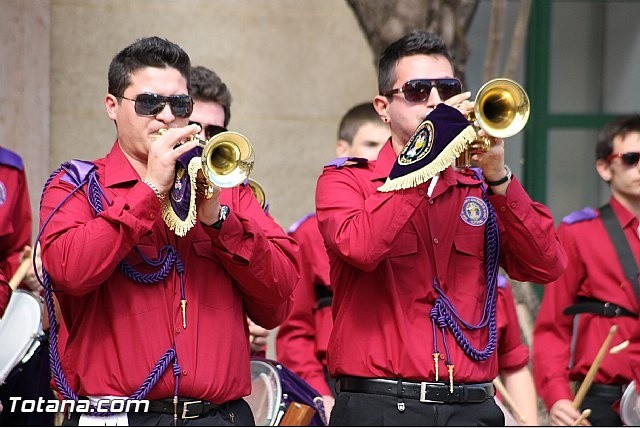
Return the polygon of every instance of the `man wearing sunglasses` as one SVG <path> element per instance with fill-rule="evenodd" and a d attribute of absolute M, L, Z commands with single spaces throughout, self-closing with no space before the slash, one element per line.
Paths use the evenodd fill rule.
<path fill-rule="evenodd" d="M 578 385 L 583 381 L 612 326 L 618 326 L 611 345 L 622 342 L 631 336 L 638 321 L 640 292 L 637 263 L 640 259 L 639 223 L 640 205 L 640 115 L 632 114 L 615 119 L 606 125 L 600 133 L 596 145 L 596 169 L 601 178 L 610 185 L 611 196 L 607 204 L 597 209 L 587 208 L 572 213 L 565 217 L 558 228 L 558 234 L 569 258 L 568 268 L 558 280 L 546 287 L 534 331 L 533 363 L 536 386 L 550 413 L 550 422 L 554 425 L 570 425 L 584 409 L 591 408 L 590 423 L 595 426 L 620 426 L 622 422 L 617 410 L 612 405 L 621 398 L 625 385 L 634 379 L 628 352 L 607 355 L 602 361 L 584 400 L 578 410 L 572 406 L 575 392 L 570 382 L 577 381 Z"/>
<path fill-rule="evenodd" d="M 117 138 L 109 155 L 90 163 L 76 161 L 64 164 L 61 172 L 52 177 L 43 194 L 41 213 L 42 228 L 41 239 L 43 264 L 58 299 L 68 337 L 56 356 L 54 375 L 59 390 L 65 398 L 79 397 L 91 400 L 122 397 L 151 400 L 142 410 L 108 414 L 109 405 L 94 409 L 92 414 L 69 414 L 64 424 L 199 425 L 254 425 L 253 415 L 243 397 L 250 393 L 249 349 L 246 316 L 271 329 L 286 318 L 292 303 L 291 293 L 298 278 L 297 245 L 261 208 L 247 185 L 226 189 L 214 188 L 208 198 L 198 191 L 196 224 L 182 238 L 173 233 L 162 219 L 161 206 L 176 178 L 176 160 L 196 145 L 187 138 L 201 130 L 199 125 L 188 123 L 194 104 L 189 94 L 190 58 L 181 47 L 162 38 L 151 37 L 138 40 L 114 56 L 109 69 L 109 92 L 104 99 L 108 116 L 116 125 Z"/>
<path fill-rule="evenodd" d="M 474 155 L 474 161 L 482 172 L 450 166 L 428 181 L 403 190 L 379 191 L 404 148 L 427 115 L 444 110 L 458 122 L 473 106 L 455 76 L 450 55 L 440 36 L 416 30 L 388 46 L 379 60 L 378 95 L 373 99 L 377 112 L 390 127 L 391 136 L 373 163 L 357 160 L 326 166 L 317 183 L 316 202 L 318 224 L 329 252 L 334 324 L 327 350 L 329 373 L 338 380 L 338 393 L 331 417 L 331 425 L 405 426 L 416 425 L 504 425 L 504 416 L 493 399 L 495 392 L 492 382 L 498 373 L 496 350 L 496 297 L 498 263 L 512 279 L 545 282 L 558 278 L 565 266 L 566 257 L 556 238 L 552 215 L 546 207 L 531 200 L 515 177 L 504 166 L 504 142 L 496 139 L 488 152 Z M 424 143 L 422 151 L 434 147 Z"/>

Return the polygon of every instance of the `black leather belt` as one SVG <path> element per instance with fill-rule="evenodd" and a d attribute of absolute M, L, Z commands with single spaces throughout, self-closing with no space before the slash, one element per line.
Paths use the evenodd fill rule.
<path fill-rule="evenodd" d="M 611 318 L 622 316 L 637 317 L 639 315 L 621 306 L 608 302 L 604 302 L 597 299 L 582 297 L 580 297 L 576 303 L 564 309 L 563 314 L 568 315 L 575 315 L 581 313 L 591 313 Z"/>
<path fill-rule="evenodd" d="M 154 413 L 160 413 L 173 415 L 176 414 L 179 419 L 190 419 L 199 417 L 213 410 L 219 409 L 220 405 L 201 400 L 193 400 L 186 398 L 179 398 L 176 409 L 172 398 L 167 399 L 155 400 L 150 400 L 148 411 Z"/>
<path fill-rule="evenodd" d="M 596 384 L 594 382 L 589 388 L 586 395 L 591 397 L 610 398 L 614 398 L 618 399 L 621 398 L 628 385 L 627 384 L 623 385 Z M 578 383 L 578 389 L 579 387 L 581 383 Z"/>
<path fill-rule="evenodd" d="M 449 384 L 426 382 L 401 381 L 390 379 L 378 379 L 347 377 L 341 377 L 339 381 L 339 391 L 387 395 L 402 398 L 418 400 L 422 402 L 449 403 L 479 403 L 491 398 L 495 395 L 495 389 L 492 383 L 464 384 L 455 384 L 451 393 Z M 397 392 L 400 385 L 401 389 Z"/>

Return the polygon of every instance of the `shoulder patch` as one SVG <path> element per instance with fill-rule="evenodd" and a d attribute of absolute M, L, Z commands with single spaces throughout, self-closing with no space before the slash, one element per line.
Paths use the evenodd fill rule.
<path fill-rule="evenodd" d="M 10 166 L 21 171 L 24 169 L 23 159 L 16 153 L 6 148 L 0 147 L 0 165 Z"/>
<path fill-rule="evenodd" d="M 289 228 L 287 232 L 289 234 L 293 233 L 306 221 L 310 218 L 316 215 L 312 212 L 304 216 L 293 223 Z"/>
<path fill-rule="evenodd" d="M 368 163 L 368 159 L 364 158 L 354 157 L 341 157 L 333 160 L 325 165 L 325 168 L 332 167 L 336 168 L 340 168 L 344 166 L 359 165 L 364 165 Z"/>
<path fill-rule="evenodd" d="M 96 168 L 94 164 L 91 162 L 75 159 L 71 161 L 64 163 L 62 167 L 65 173 L 60 179 L 74 186 L 81 185 L 92 170 Z"/>
<path fill-rule="evenodd" d="M 573 212 L 569 214 L 563 218 L 562 223 L 571 224 L 592 219 L 598 217 L 598 212 L 591 207 L 585 207 L 585 208 Z"/>

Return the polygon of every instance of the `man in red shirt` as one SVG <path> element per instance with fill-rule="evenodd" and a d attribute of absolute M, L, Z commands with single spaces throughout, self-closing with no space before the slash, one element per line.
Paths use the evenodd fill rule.
<path fill-rule="evenodd" d="M 301 278 L 294 292 L 294 304 L 290 317 L 279 327 L 276 342 L 276 354 L 279 361 L 299 375 L 323 396 L 327 420 L 333 406 L 335 391 L 334 385 L 335 380 L 329 377 L 326 368 L 326 351 L 332 325 L 331 314 L 331 286 L 329 280 L 329 260 L 318 228 L 315 213 L 302 218 L 289 229 L 289 233 L 296 241 L 300 247 L 301 265 Z M 380 119 L 371 102 L 365 102 L 352 107 L 342 118 L 338 130 L 336 153 L 338 157 L 353 157 L 375 160 L 380 149 L 390 136 L 389 127 Z"/>
<path fill-rule="evenodd" d="M 592 410 L 589 420 L 592 425 L 614 426 L 622 424 L 618 412 L 611 407 L 621 396 L 625 385 L 633 379 L 627 353 L 606 356 L 600 365 L 585 399 L 577 410 L 572 407 L 574 396 L 570 381 L 583 381 L 613 324 L 619 326 L 611 343 L 618 343 L 630 337 L 636 324 L 640 307 L 638 302 L 637 265 L 640 261 L 640 240 L 638 236 L 640 209 L 640 169 L 638 165 L 640 149 L 640 115 L 635 114 L 616 119 L 605 126 L 599 136 L 596 148 L 596 169 L 601 178 L 609 184 L 611 197 L 607 205 L 598 209 L 586 208 L 566 216 L 558 228 L 558 234 L 569 258 L 568 268 L 558 280 L 546 288 L 534 330 L 533 369 L 536 386 L 549 411 L 550 423 L 554 425 L 569 425 L 579 417 L 581 410 L 588 408 Z M 623 247 L 612 242 L 607 224 L 617 226 L 618 236 L 628 243 L 631 266 L 636 272 L 633 279 L 629 281 L 617 254 Z"/>
<path fill-rule="evenodd" d="M 461 85 L 455 81 L 450 56 L 442 40 L 429 32 L 415 31 L 388 46 L 379 61 L 379 94 L 373 102 L 380 116 L 390 125 L 391 135 L 375 162 L 352 161 L 327 166 L 317 182 L 316 203 L 319 228 L 328 248 L 331 271 L 334 325 L 327 350 L 330 375 L 339 379 L 339 392 L 331 417 L 331 425 L 502 425 L 505 418 L 493 399 L 493 380 L 497 375 L 495 308 L 498 262 L 514 280 L 530 280 L 543 283 L 556 279 L 565 267 L 566 257 L 555 235 L 552 215 L 546 207 L 531 200 L 515 177 L 504 166 L 504 141 L 495 138 L 489 151 L 472 156 L 484 177 L 470 169 L 458 170 L 448 166 L 439 175 L 412 188 L 383 192 L 377 190 L 385 181 L 403 149 L 427 114 L 437 111 L 461 117 L 470 111 L 469 93 L 461 93 Z"/>
<path fill-rule="evenodd" d="M 253 425 L 251 410 L 242 398 L 250 393 L 249 347 L 246 316 L 267 328 L 273 328 L 284 320 L 291 309 L 293 288 L 299 278 L 297 245 L 261 208 L 246 185 L 222 189 L 215 186 L 203 193 L 200 182 L 197 187 L 197 222 L 182 238 L 171 231 L 161 217 L 161 204 L 167 198 L 175 199 L 176 162 L 197 145 L 189 137 L 200 131 L 197 124 L 188 125 L 193 103 L 189 94 L 190 58 L 178 45 L 157 37 L 138 39 L 115 56 L 109 68 L 109 92 L 104 98 L 108 117 L 116 123 L 117 139 L 109 155 L 92 163 L 71 161 L 49 181 L 43 195 L 41 214 L 42 260 L 57 296 L 68 333 L 64 354 L 60 356 L 61 369 L 54 370 L 55 380 L 64 397 L 88 397 L 94 401 L 106 397 L 126 397 L 152 400 L 147 413 L 132 412 L 108 416 L 131 425 L 172 425 L 194 417 L 203 425 Z M 93 416 L 73 414 L 69 424 L 88 423 Z"/>

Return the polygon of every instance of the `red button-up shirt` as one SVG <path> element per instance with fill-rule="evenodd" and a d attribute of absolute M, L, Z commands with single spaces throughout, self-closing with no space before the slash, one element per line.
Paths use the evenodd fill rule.
<path fill-rule="evenodd" d="M 496 350 L 498 358 L 498 367 L 499 371 L 512 371 L 520 369 L 528 365 L 529 359 L 529 348 L 522 342 L 521 335 L 521 331 L 516 309 L 515 302 L 509 282 L 502 276 L 498 282 L 497 318 L 498 332 L 498 345 Z"/>
<path fill-rule="evenodd" d="M 441 173 L 431 197 L 427 195 L 427 183 L 406 190 L 384 193 L 377 191 L 393 166 L 396 156 L 389 141 L 382 149 L 376 162 L 359 165 L 326 168 L 318 181 L 316 203 L 319 227 L 328 248 L 334 297 L 333 305 L 334 325 L 328 349 L 329 372 L 336 377 L 344 375 L 379 378 L 398 378 L 434 381 L 433 341 L 432 324 L 428 314 L 437 296 L 432 284 L 435 277 L 464 320 L 474 323 L 480 321 L 486 291 L 484 225 L 473 226 L 465 222 L 461 212 L 467 198 L 482 199 L 481 182 L 474 177 L 448 168 Z M 497 213 L 500 237 L 500 263 L 512 279 L 545 282 L 558 278 L 566 264 L 566 257 L 555 235 L 553 219 L 547 207 L 531 200 L 515 178 L 509 185 L 506 195 L 491 195 L 490 200 Z M 497 358 L 495 353 L 485 361 L 477 362 L 469 358 L 448 332 L 445 337 L 455 369 L 454 382 L 485 382 L 497 376 Z M 476 348 L 484 348 L 489 334 L 485 328 L 466 333 Z M 442 360 L 439 379 L 447 379 L 447 370 Z M 439 349 L 443 354 L 441 333 L 437 330 Z"/>
<path fill-rule="evenodd" d="M 8 280 L 0 269 L 0 318 L 3 316 L 5 311 L 8 304 L 9 298 L 11 294 L 11 290 L 8 283 Z"/>
<path fill-rule="evenodd" d="M 324 243 L 320 234 L 316 217 L 314 213 L 291 228 L 289 233 L 296 241 L 300 248 L 301 270 L 301 278 L 294 292 L 294 304 L 290 315 L 284 323 L 279 327 L 276 342 L 276 349 L 277 359 L 304 379 L 322 395 L 332 395 L 324 374 L 327 347 L 332 327 L 331 310 L 330 306 L 318 307 L 316 287 L 323 287 L 330 293 L 329 276 L 329 262 Z"/>
<path fill-rule="evenodd" d="M 54 282 L 68 335 L 62 359 L 64 371 L 74 391 L 81 395 L 105 395 L 128 396 L 138 388 L 163 354 L 173 345 L 180 365 L 179 395 L 219 403 L 248 395 L 250 391 L 249 346 L 245 315 L 266 328 L 273 328 L 286 318 L 292 303 L 291 295 L 298 278 L 297 246 L 276 223 L 264 214 L 247 185 L 222 190 L 220 201 L 232 209 L 219 231 L 198 222 L 183 239 L 175 235 L 165 225 L 160 214 L 160 204 L 153 191 L 141 181 L 116 142 L 108 156 L 95 162 L 100 183 L 111 203 L 105 205 L 105 210 L 95 217 L 83 191 L 76 193 L 58 209 L 46 226 L 41 239 L 43 264 Z M 161 248 L 168 244 L 173 245 L 184 264 L 187 329 L 182 327 L 180 280 L 174 268 L 165 279 L 150 285 L 137 283 L 125 277 L 117 265 L 124 259 L 141 272 L 153 272 L 140 255 L 157 260 Z M 44 193 L 41 212 L 41 223 L 69 194 L 72 187 L 58 175 Z M 154 399 L 174 396 L 174 377 L 170 366 L 147 398 Z"/>
<path fill-rule="evenodd" d="M 31 239 L 32 219 L 27 182 L 22 160 L 17 154 L 5 148 L 0 147 L 0 268 L 7 278 L 11 278 L 19 266 L 21 254 L 25 245 L 31 245 Z"/>
<path fill-rule="evenodd" d="M 612 326 L 617 323 L 618 329 L 612 341 L 612 347 L 630 337 L 638 320 L 632 317 L 608 318 L 587 313 L 581 314 L 576 318 L 578 323 L 576 333 L 572 334 L 574 327 L 574 317 L 562 314 L 563 310 L 576 302 L 578 297 L 589 297 L 616 304 L 636 313 L 639 309 L 638 300 L 617 258 L 617 253 L 598 214 L 590 218 L 568 224 L 563 221 L 558 228 L 558 234 L 569 258 L 568 268 L 559 279 L 546 287 L 534 329 L 533 357 L 534 379 L 539 394 L 549 408 L 560 399 L 573 400 L 569 380 L 583 380 Z M 621 352 L 615 355 L 608 354 L 603 360 L 594 378 L 594 383 L 611 384 L 627 384 L 632 378 L 628 353 Z M 637 233 L 638 222 L 634 215 L 623 207 L 615 198 L 611 198 L 610 204 L 622 226 L 637 263 L 640 263 L 640 240 Z"/>

